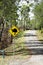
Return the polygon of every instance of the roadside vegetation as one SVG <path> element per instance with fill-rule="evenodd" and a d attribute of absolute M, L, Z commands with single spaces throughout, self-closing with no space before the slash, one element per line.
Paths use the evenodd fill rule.
<path fill-rule="evenodd" d="M 9 47 L 5 48 L 4 50 L 5 50 L 5 55 L 9 56 L 9 55 L 24 55 L 24 56 L 27 56 L 28 54 L 32 52 L 27 47 L 25 47 L 25 43 L 24 43 L 25 42 L 25 38 L 24 35 L 26 33 L 22 32 L 22 34 L 21 33 L 19 34 L 20 35 L 20 37 L 17 37 L 17 38 L 16 37 L 13 39 L 13 44 L 10 45 Z M 26 31 L 25 31 L 26 32 Z M 21 34 L 21 35 L 20 35 Z"/>
<path fill-rule="evenodd" d="M 36 32 L 38 39 L 38 40 L 43 41 L 43 30 L 37 30 L 37 34 Z"/>
<path fill-rule="evenodd" d="M 39 40 L 43 40 L 43 1 L 42 0 L 39 1 L 39 0 L 36 1 L 36 0 L 34 0 L 34 3 L 31 3 L 30 5 L 29 0 L 25 0 L 26 3 L 27 3 L 27 5 L 26 4 L 19 5 L 20 2 L 21 0 L 0 0 L 0 48 L 2 50 L 2 49 L 5 49 L 6 53 L 8 51 L 10 52 L 11 49 L 11 53 L 14 50 L 15 51 L 15 49 L 21 49 L 22 48 L 23 51 L 23 48 L 24 48 L 24 32 L 25 30 L 39 30 L 37 31 L 37 35 Z M 20 32 L 14 37 L 11 34 L 9 34 L 8 30 L 13 26 L 16 26 L 19 29 Z M 30 17 L 29 12 L 33 13 L 35 15 L 33 16 L 32 20 L 31 17 Z M 32 7 L 32 10 L 31 10 L 31 7 Z M 34 4 L 34 3 L 36 3 Z"/>
<path fill-rule="evenodd" d="M 0 0 L 0 50 L 5 50 L 5 58 L 3 59 L 1 54 L 0 56 L 0 65 L 4 65 L 2 64 L 7 65 L 8 65 L 9 61 L 9 60 L 13 59 L 14 60 L 16 58 L 20 59 L 18 58 L 22 59 L 21 58 L 23 59 L 23 57 L 25 61 L 25 58 L 29 58 L 32 57 L 28 54 L 31 53 L 31 50 L 30 50 L 24 46 L 24 40 L 25 42 L 24 35 L 24 31 L 27 32 L 25 31 L 29 32 L 26 30 L 37 30 L 36 35 L 37 33 L 38 40 L 39 40 L 43 41 L 43 0 L 38 1 L 40 0 L 34 0 L 34 3 L 31 3 L 30 5 L 29 0 L 23 0 L 21 1 L 25 1 L 27 4 L 28 5 L 24 4 L 20 5 L 20 2 L 21 0 Z M 13 26 L 15 26 L 19 29 L 19 33 L 14 37 L 10 34 L 9 34 L 8 30 Z M 29 12 L 33 13 L 34 14 L 33 19 L 31 16 L 30 18 Z"/>

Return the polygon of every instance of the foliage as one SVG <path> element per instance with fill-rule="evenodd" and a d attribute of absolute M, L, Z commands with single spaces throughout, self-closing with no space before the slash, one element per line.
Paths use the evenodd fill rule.
<path fill-rule="evenodd" d="M 0 0 L 0 20 L 1 24 L 0 22 L 0 28 L 2 25 L 2 30 L 0 30 L 0 36 L 1 34 L 0 39 L 0 41 L 1 45 L 0 43 L 1 48 L 0 49 L 3 49 L 9 46 L 9 44 L 11 44 L 13 39 L 12 35 L 9 34 L 8 29 L 13 25 L 17 25 L 17 22 L 16 21 L 18 17 L 17 11 L 18 9 L 16 4 L 17 0 Z M 2 23 L 1 21 L 2 18 Z"/>
<path fill-rule="evenodd" d="M 21 14 L 22 18 L 21 18 L 24 22 L 23 21 L 24 26 L 24 30 L 25 30 L 26 22 L 29 22 L 29 13 L 30 9 L 28 5 L 23 5 L 21 8 Z"/>
<path fill-rule="evenodd" d="M 38 30 L 37 32 L 37 36 L 40 41 L 43 41 L 43 28 L 42 30 Z"/>
<path fill-rule="evenodd" d="M 35 18 L 39 25 L 39 29 L 43 28 L 43 2 L 41 1 L 40 3 L 36 4 L 33 11 L 35 16 Z"/>
<path fill-rule="evenodd" d="M 0 3 L 0 17 L 3 16 L 7 21 L 8 23 L 10 19 L 10 24 L 11 23 L 13 23 L 11 21 L 14 20 L 16 24 L 16 20 L 18 16 L 17 11 L 18 7 L 17 9 L 16 3 L 15 5 L 16 0 L 1 0 Z"/>

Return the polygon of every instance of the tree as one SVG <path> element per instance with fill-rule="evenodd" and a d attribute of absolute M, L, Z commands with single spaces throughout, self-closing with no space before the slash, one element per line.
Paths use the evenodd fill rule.
<path fill-rule="evenodd" d="M 29 17 L 29 13 L 30 9 L 28 5 L 23 5 L 21 8 L 21 13 L 22 19 L 24 22 L 23 21 L 24 25 L 24 31 L 25 29 L 26 22 Z"/>
<path fill-rule="evenodd" d="M 39 29 L 43 28 L 43 1 L 41 0 L 42 1 L 35 5 L 35 6 L 33 11 L 35 16 L 36 21 L 39 23 Z"/>
<path fill-rule="evenodd" d="M 17 0 L 0 0 L 0 28 L 2 24 L 3 24 L 3 27 L 2 30 L 0 31 L 1 37 L 0 37 L 0 40 L 1 40 L 1 38 L 3 38 L 3 42 L 2 43 L 3 46 L 4 44 L 7 45 L 7 43 L 8 42 L 7 39 L 9 39 L 8 37 L 9 37 L 9 33 L 7 32 L 10 26 L 11 27 L 12 25 L 17 25 L 16 19 L 17 20 L 18 17 L 17 10 L 18 10 L 17 4 L 16 4 Z M 10 39 L 11 39 L 10 43 L 12 43 L 12 35 L 10 36 Z M 1 18 L 3 19 L 3 23 L 1 23 Z M 4 37 L 4 38 L 3 38 L 3 35 L 6 34 Z M 4 27 L 6 22 L 6 27 Z M 8 34 L 8 37 L 6 36 Z M 5 39 L 5 38 L 7 38 Z M 19 1 L 19 0 L 18 0 Z M 4 23 L 4 24 L 3 23 Z M 6 40 L 6 41 L 5 41 Z M 4 48 L 4 47 L 3 47 Z"/>

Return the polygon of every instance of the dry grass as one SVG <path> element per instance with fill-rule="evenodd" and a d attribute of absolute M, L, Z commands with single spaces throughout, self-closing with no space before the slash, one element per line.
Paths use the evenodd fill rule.
<path fill-rule="evenodd" d="M 14 40 L 13 44 L 10 45 L 10 46 L 4 49 L 5 50 L 5 52 L 11 52 L 11 53 L 6 53 L 5 58 L 3 58 L 3 56 L 0 56 L 0 65 L 9 65 L 9 63 L 11 63 L 11 61 L 17 60 L 18 59 L 18 60 L 26 60 L 29 59 L 32 56 L 28 54 L 31 53 L 29 50 L 30 50 L 24 47 L 24 42 L 25 40 L 24 37 L 21 37 Z M 15 50 L 16 50 L 16 51 Z M 15 52 L 14 52 L 15 51 Z M 7 55 L 7 56 L 6 56 Z"/>
<path fill-rule="evenodd" d="M 14 40 L 13 44 L 12 44 L 8 47 L 4 49 L 6 53 L 6 50 L 8 52 L 12 52 L 19 49 L 24 47 L 24 38 L 22 37 L 20 38 L 19 38 L 15 40 Z"/>
<path fill-rule="evenodd" d="M 40 29 L 39 31 L 38 29 L 37 34 L 38 39 L 43 41 L 43 32 L 42 34 Z"/>

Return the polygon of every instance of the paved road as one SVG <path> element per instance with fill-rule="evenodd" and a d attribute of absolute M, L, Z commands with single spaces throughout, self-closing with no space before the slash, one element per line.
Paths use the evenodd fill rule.
<path fill-rule="evenodd" d="M 43 65 L 43 55 L 32 55 L 32 56 L 29 60 L 29 58 L 24 60 L 18 59 L 14 60 L 16 59 L 12 60 L 9 60 L 11 61 L 7 64 L 10 65 Z"/>
<path fill-rule="evenodd" d="M 34 30 L 29 30 L 27 33 L 26 31 L 24 37 L 25 35 L 25 46 L 30 49 L 31 49 L 32 54 L 43 54 L 43 41 L 39 41 L 37 37 L 36 31 Z"/>
<path fill-rule="evenodd" d="M 42 45 L 43 42 L 40 42 L 37 38 L 36 31 L 35 30 L 31 30 L 27 32 L 26 31 L 24 36 L 25 38 L 25 46 L 26 46 L 30 49 L 31 49 L 32 54 L 33 54 L 30 58 L 24 59 L 26 60 L 16 59 L 10 60 L 9 65 L 43 65 L 43 43 Z M 36 54 L 37 54 L 37 55 L 36 56 Z"/>

